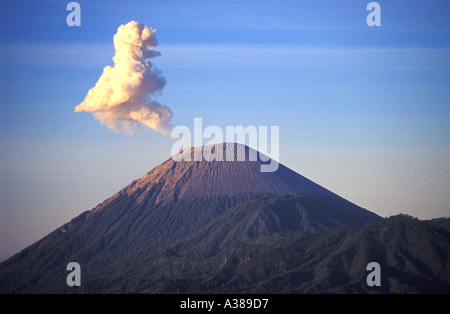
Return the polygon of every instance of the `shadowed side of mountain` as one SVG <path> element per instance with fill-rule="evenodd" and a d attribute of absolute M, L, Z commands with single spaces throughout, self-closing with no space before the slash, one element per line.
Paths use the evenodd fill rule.
<path fill-rule="evenodd" d="M 437 222 L 422 221 L 403 215 L 399 215 L 351 228 L 342 228 L 316 233 L 278 233 L 259 237 L 250 241 L 236 244 L 216 255 L 208 258 L 196 258 L 189 254 L 181 255 L 169 248 L 156 250 L 138 258 L 126 260 L 118 267 L 109 268 L 105 272 L 86 275 L 85 285 L 77 291 L 96 293 L 100 292 L 115 293 L 271 293 L 450 293 L 450 220 Z M 366 268 L 370 261 L 379 263 L 381 270 L 381 286 L 368 287 L 366 280 L 369 273 Z M 72 291 L 66 287 L 65 292 Z"/>
<path fill-rule="evenodd" d="M 64 279 L 67 274 L 63 266 L 74 260 L 81 264 L 86 278 L 101 278 L 106 271 L 112 271 L 116 268 L 121 269 L 127 261 L 133 262 L 159 249 L 169 248 L 173 254 L 201 260 L 206 257 L 211 257 L 239 243 L 246 242 L 261 236 L 277 233 L 304 232 L 317 232 L 345 226 L 352 226 L 379 219 L 379 217 L 340 198 L 316 199 L 306 196 L 267 196 L 247 195 L 232 197 L 212 197 L 207 199 L 187 200 L 179 201 L 170 205 L 154 205 L 158 190 L 156 187 L 154 193 L 149 193 L 146 199 L 137 204 L 124 194 L 112 201 L 106 208 L 93 214 L 88 210 L 68 223 L 0 265 L 0 286 L 10 292 L 59 292 L 67 290 Z"/>
<path fill-rule="evenodd" d="M 212 221 L 203 228 L 177 245 L 177 250 L 184 250 L 188 249 L 202 256 L 211 256 L 237 243 L 249 241 L 258 237 L 278 233 L 290 233 L 294 232 L 313 233 L 339 228 L 357 226 L 382 219 L 377 215 L 336 196 L 299 195 L 295 196 L 289 195 L 269 196 L 237 204 Z"/>
<path fill-rule="evenodd" d="M 116 197 L 102 210 L 95 212 L 87 211 L 73 219 L 37 242 L 0 264 L 0 292 L 58 292 L 66 289 L 64 280 L 66 273 L 64 266 L 70 262 L 75 261 L 83 265 L 83 273 L 102 273 L 104 269 L 111 268 L 125 260 L 147 254 L 158 248 L 166 247 L 201 229 L 212 220 L 240 202 L 245 202 L 257 196 L 247 195 L 232 197 L 215 197 L 199 200 L 188 200 L 156 205 L 155 200 L 159 190 L 156 186 L 152 192 L 147 192 L 142 201 L 137 203 L 134 199 L 125 194 Z"/>

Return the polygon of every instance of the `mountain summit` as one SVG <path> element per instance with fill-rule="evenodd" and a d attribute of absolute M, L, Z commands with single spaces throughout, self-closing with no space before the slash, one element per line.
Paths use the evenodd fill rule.
<path fill-rule="evenodd" d="M 103 207 L 117 197 L 124 194 L 134 198 L 139 202 L 143 199 L 146 193 L 154 189 L 158 189 L 157 204 L 172 202 L 176 200 L 187 200 L 217 197 L 234 197 L 238 195 L 276 195 L 285 194 L 294 195 L 300 192 L 330 196 L 336 195 L 308 179 L 280 164 L 277 170 L 273 172 L 261 172 L 261 167 L 264 163 L 261 158 L 262 154 L 245 145 L 233 143 L 222 143 L 222 149 L 223 157 L 218 161 L 212 159 L 216 145 L 210 145 L 197 148 L 190 147 L 175 155 L 153 169 L 141 178 L 134 181 L 115 195 L 100 207 Z M 233 155 L 231 160 L 226 159 L 229 154 Z"/>
<path fill-rule="evenodd" d="M 84 277 L 90 278 L 92 291 L 100 291 L 98 280 L 103 280 L 126 265 L 135 265 L 154 253 L 156 260 L 162 256 L 188 256 L 193 259 L 211 258 L 237 244 L 250 241 L 259 237 L 280 233 L 305 232 L 319 232 L 344 227 L 358 226 L 368 222 L 379 221 L 381 217 L 350 202 L 280 164 L 275 172 L 261 172 L 261 166 L 267 158 L 247 146 L 225 142 L 222 147 L 224 154 L 232 152 L 232 160 L 211 160 L 212 154 L 217 154 L 211 146 L 186 149 L 176 156 L 181 158 L 170 158 L 118 192 L 91 210 L 84 212 L 34 244 L 14 256 L 0 265 L 0 287 L 3 292 L 59 292 L 68 290 L 64 280 L 57 279 L 66 274 L 61 272 L 69 262 L 75 261 L 82 265 Z M 156 273 L 164 271 L 155 268 Z"/>

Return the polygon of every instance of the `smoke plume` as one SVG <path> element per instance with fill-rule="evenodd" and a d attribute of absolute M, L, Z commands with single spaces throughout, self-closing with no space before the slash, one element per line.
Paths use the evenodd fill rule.
<path fill-rule="evenodd" d="M 90 89 L 83 102 L 74 108 L 76 112 L 92 112 L 94 116 L 101 123 L 117 132 L 132 133 L 141 124 L 158 131 L 165 135 L 169 134 L 171 129 L 170 120 L 173 112 L 167 107 L 151 99 L 151 96 L 161 91 L 167 82 L 160 72 L 154 68 L 148 59 L 161 54 L 153 49 L 159 44 L 155 37 L 156 30 L 135 21 L 132 21 L 119 27 L 114 37 L 115 54 L 113 58 L 114 66 L 106 66 L 101 76 L 94 87 Z"/>

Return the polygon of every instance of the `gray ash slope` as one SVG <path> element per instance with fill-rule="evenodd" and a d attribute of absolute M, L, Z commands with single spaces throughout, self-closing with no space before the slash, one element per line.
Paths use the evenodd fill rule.
<path fill-rule="evenodd" d="M 170 249 L 171 254 L 205 258 L 213 257 L 236 244 L 276 233 L 307 232 L 319 232 L 336 228 L 357 226 L 368 222 L 379 221 L 381 217 L 346 200 L 282 165 L 274 172 L 261 172 L 262 160 L 253 158 L 258 152 L 244 146 L 245 156 L 239 156 L 240 145 L 226 142 L 223 147 L 224 152 L 234 150 L 234 161 L 177 161 L 170 158 L 91 210 L 84 212 L 34 244 L 20 252 L 0 265 L 0 291 L 5 292 L 57 292 L 66 291 L 64 265 L 71 261 L 76 261 L 83 265 L 83 273 L 94 278 L 103 278 L 125 264 L 134 262 L 156 251 Z M 195 155 L 196 151 L 189 150 L 182 153 Z"/>
<path fill-rule="evenodd" d="M 140 179 L 136 180 L 119 192 L 119 194 L 136 195 L 136 199 L 142 199 L 147 191 L 151 190 L 155 186 L 161 187 L 155 203 L 166 203 L 180 199 L 200 199 L 218 196 L 234 197 L 240 194 L 295 194 L 302 191 L 311 194 L 336 195 L 308 179 L 280 164 L 277 170 L 273 172 L 261 172 L 261 165 L 267 164 L 261 160 L 260 153 L 244 145 L 232 143 L 226 143 L 222 145 L 223 161 L 205 161 L 210 159 L 215 145 L 205 146 L 200 150 L 189 148 L 167 160 L 157 167 L 153 169 Z M 225 160 L 228 155 L 233 156 L 231 161 Z M 191 161 L 184 161 L 188 155 Z M 195 161 L 203 157 L 201 162 Z"/>

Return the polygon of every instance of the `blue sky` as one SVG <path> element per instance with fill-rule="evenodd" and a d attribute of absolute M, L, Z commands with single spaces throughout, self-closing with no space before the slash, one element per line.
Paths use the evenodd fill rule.
<path fill-rule="evenodd" d="M 66 1 L 6 1 L 0 3 L 0 140 L 1 144 L 0 187 L 0 258 L 11 255 L 45 235 L 83 211 L 88 210 L 169 157 L 173 140 L 149 129 L 142 129 L 135 135 L 118 134 L 103 126 L 88 113 L 75 113 L 74 109 L 101 75 L 104 66 L 111 65 L 114 50 L 112 38 L 120 25 L 134 20 L 157 29 L 160 57 L 151 60 L 168 81 L 157 101 L 172 108 L 174 125 L 192 125 L 194 117 L 202 117 L 204 125 L 275 125 L 280 126 L 280 162 L 357 204 L 384 216 L 407 213 L 423 219 L 450 215 L 450 79 L 450 1 L 378 1 L 381 7 L 381 27 L 369 27 L 366 23 L 368 1 L 353 0 L 345 1 L 246 1 L 78 1 L 81 7 L 81 27 L 67 27 Z"/>

